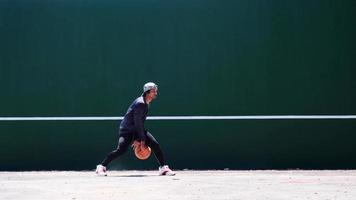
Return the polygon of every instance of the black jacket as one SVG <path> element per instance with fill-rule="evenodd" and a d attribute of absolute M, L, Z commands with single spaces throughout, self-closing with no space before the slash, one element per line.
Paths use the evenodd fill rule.
<path fill-rule="evenodd" d="M 144 97 L 140 96 L 131 104 L 126 113 L 120 125 L 120 133 L 121 135 L 126 134 L 133 134 L 135 139 L 136 138 L 140 141 L 145 141 L 144 127 L 144 123 L 146 119 L 148 111 L 148 104 L 144 101 Z"/>

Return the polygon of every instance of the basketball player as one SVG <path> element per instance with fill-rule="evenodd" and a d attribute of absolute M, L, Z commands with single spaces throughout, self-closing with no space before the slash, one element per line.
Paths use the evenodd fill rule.
<path fill-rule="evenodd" d="M 152 82 L 147 82 L 143 87 L 143 94 L 139 97 L 131 104 L 126 113 L 120 125 L 118 145 L 116 149 L 108 154 L 101 164 L 97 165 L 96 172 L 99 175 L 107 176 L 107 167 L 109 163 L 120 156 L 126 152 L 128 148 L 135 140 L 139 141 L 138 145 L 142 148 L 149 146 L 152 150 L 159 164 L 159 175 L 167 175 L 172 176 L 176 174 L 165 163 L 164 157 L 159 144 L 152 134 L 144 129 L 144 123 L 146 119 L 149 105 L 157 96 L 158 88 L 156 84 Z"/>

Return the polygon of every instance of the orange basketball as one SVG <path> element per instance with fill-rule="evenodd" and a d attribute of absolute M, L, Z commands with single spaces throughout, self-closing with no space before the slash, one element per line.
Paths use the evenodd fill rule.
<path fill-rule="evenodd" d="M 145 160 L 149 158 L 151 154 L 151 148 L 147 146 L 145 148 L 141 148 L 141 147 L 142 146 L 138 145 L 134 148 L 134 152 L 136 157 L 141 160 Z"/>

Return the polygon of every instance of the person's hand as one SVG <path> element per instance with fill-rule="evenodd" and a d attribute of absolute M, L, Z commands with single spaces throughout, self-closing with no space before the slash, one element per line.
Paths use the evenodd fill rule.
<path fill-rule="evenodd" d="M 141 149 L 145 149 L 146 148 L 145 141 L 141 141 L 140 145 L 141 147 Z"/>
<path fill-rule="evenodd" d="M 135 140 L 132 145 L 133 150 L 134 149 L 138 147 L 140 147 L 140 149 L 145 149 L 146 147 L 145 141 L 138 142 L 140 141 Z"/>
<path fill-rule="evenodd" d="M 135 140 L 132 145 L 131 147 L 134 149 L 138 147 L 139 146 L 141 146 L 141 143 L 139 141 Z"/>
<path fill-rule="evenodd" d="M 151 148 L 147 146 L 146 147 L 145 141 L 134 141 L 132 145 L 135 155 L 138 159 L 142 160 L 146 160 L 151 154 Z"/>

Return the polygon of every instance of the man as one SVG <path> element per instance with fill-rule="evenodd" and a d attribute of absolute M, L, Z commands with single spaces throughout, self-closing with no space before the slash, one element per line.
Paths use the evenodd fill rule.
<path fill-rule="evenodd" d="M 107 165 L 113 160 L 117 158 L 126 152 L 128 148 L 134 141 L 138 141 L 137 145 L 138 145 L 142 148 L 146 148 L 146 145 L 150 147 L 154 153 L 159 164 L 159 175 L 168 175 L 172 176 L 176 174 L 165 164 L 164 157 L 159 144 L 155 138 L 149 132 L 144 129 L 144 123 L 146 119 L 148 111 L 148 105 L 157 97 L 158 88 L 156 84 L 152 82 L 147 82 L 143 88 L 143 92 L 142 96 L 138 97 L 130 106 L 127 111 L 120 125 L 118 145 L 116 149 L 107 155 L 107 157 L 103 160 L 101 164 L 97 165 L 96 172 L 98 175 L 102 175 L 107 176 L 106 169 Z"/>

